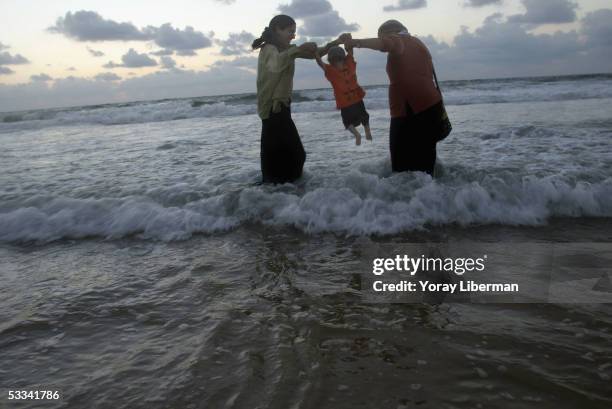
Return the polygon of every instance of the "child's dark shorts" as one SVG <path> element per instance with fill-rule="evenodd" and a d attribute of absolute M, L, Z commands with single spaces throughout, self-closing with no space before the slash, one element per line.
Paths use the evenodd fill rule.
<path fill-rule="evenodd" d="M 369 115 L 366 110 L 363 100 L 362 101 L 341 109 L 341 114 L 343 123 L 346 129 L 347 128 L 352 125 L 356 127 L 360 125 L 369 126 Z"/>

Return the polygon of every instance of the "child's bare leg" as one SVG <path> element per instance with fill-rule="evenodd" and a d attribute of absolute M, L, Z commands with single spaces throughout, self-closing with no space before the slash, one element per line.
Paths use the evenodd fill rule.
<path fill-rule="evenodd" d="M 354 135 L 356 143 L 356 145 L 360 145 L 361 143 L 361 135 L 357 129 L 352 125 L 351 124 L 348 128 L 349 131 Z"/>
<path fill-rule="evenodd" d="M 372 139 L 371 131 L 369 125 L 365 124 L 364 126 L 366 137 L 367 140 L 371 141 Z"/>

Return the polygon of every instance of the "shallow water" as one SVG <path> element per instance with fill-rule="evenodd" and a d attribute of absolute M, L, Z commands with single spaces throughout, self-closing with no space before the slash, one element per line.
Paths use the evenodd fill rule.
<path fill-rule="evenodd" d="M 324 234 L 306 235 L 297 230 L 253 225 L 225 234 L 197 236 L 187 241 L 164 243 L 130 239 L 61 241 L 41 246 L 4 246 L 0 249 L 2 260 L 0 350 L 0 383 L 8 388 L 24 388 L 30 385 L 53 385 L 62 391 L 64 401 L 44 407 L 115 407 L 274 408 L 425 407 L 440 408 L 507 407 L 608 408 L 612 401 L 609 384 L 612 373 L 612 307 L 608 304 L 440 304 L 371 304 L 363 301 L 356 276 L 360 269 L 359 238 Z M 457 242 L 475 240 L 506 243 L 583 241 L 612 242 L 610 219 L 580 220 L 554 220 L 549 227 L 513 227 L 493 226 L 468 229 L 453 227 L 371 240 L 380 243 L 412 243 L 420 240 Z"/>
<path fill-rule="evenodd" d="M 612 137 L 610 76 L 538 79 L 470 81 L 446 84 L 446 100 L 455 131 L 438 148 L 440 162 L 435 179 L 420 173 L 391 174 L 388 156 L 388 122 L 384 88 L 369 87 L 367 101 L 375 141 L 357 147 L 343 129 L 327 90 L 300 91 L 296 96 L 293 115 L 308 155 L 304 177 L 294 185 L 259 186 L 259 122 L 249 95 L 176 100 L 4 114 L 0 126 L 0 373 L 0 387 L 25 389 L 37 386 L 60 389 L 62 402 L 45 402 L 43 407 L 183 408 L 485 408 L 609 408 L 612 404 L 612 304 L 371 304 L 359 289 L 364 250 L 381 244 L 486 242 L 507 244 L 508 249 L 527 243 L 612 243 Z M 0 407 L 42 407 L 37 402 L 7 402 L 4 389 Z M 585 260 L 568 258 L 566 263 L 580 265 Z"/>
<path fill-rule="evenodd" d="M 418 229 L 428 224 L 441 225 L 456 223 L 464 225 L 497 223 L 513 225 L 542 225 L 551 217 L 612 217 L 612 125 L 609 121 L 609 99 L 454 106 L 448 107 L 456 129 L 439 147 L 439 164 L 435 181 L 421 173 L 392 174 L 388 157 L 388 120 L 386 110 L 371 110 L 374 142 L 356 147 L 341 125 L 337 112 L 299 113 L 293 115 L 308 155 L 304 177 L 295 185 L 259 186 L 259 120 L 253 115 L 241 116 L 238 122 L 222 118 L 197 118 L 178 121 L 120 125 L 74 125 L 0 134 L 3 145 L 0 180 L 0 241 L 50 241 L 63 238 L 104 237 L 118 238 L 139 234 L 144 238 L 167 240 L 185 239 L 194 234 L 224 231 L 250 223 L 296 227 L 305 232 L 337 232 L 343 234 L 394 234 Z"/>

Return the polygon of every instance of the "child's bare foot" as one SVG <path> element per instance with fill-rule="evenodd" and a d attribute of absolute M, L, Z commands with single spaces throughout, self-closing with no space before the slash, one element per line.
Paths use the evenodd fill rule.
<path fill-rule="evenodd" d="M 365 130 L 366 138 L 368 141 L 372 141 L 372 137 L 371 133 L 370 128 L 369 126 L 364 126 Z"/>
<path fill-rule="evenodd" d="M 348 127 L 348 130 L 354 135 L 356 143 L 356 145 L 360 145 L 361 143 L 361 135 L 357 129 L 352 125 Z"/>

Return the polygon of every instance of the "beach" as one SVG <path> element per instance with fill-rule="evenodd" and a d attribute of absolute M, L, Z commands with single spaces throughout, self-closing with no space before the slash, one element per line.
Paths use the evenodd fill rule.
<path fill-rule="evenodd" d="M 307 154 L 304 176 L 294 184 L 260 185 L 259 150 L 260 119 L 255 114 L 255 95 L 248 94 L 0 113 L 0 362 L 0 385 L 7 389 L 56 388 L 63 399 L 44 402 L 44 407 L 186 408 L 503 408 L 608 408 L 612 403 L 612 305 L 601 302 L 584 303 L 561 297 L 545 303 L 372 303 L 362 298 L 363 248 L 416 243 L 476 243 L 562 245 L 580 243 L 607 262 L 599 249 L 612 241 L 612 75 L 598 75 L 442 82 L 445 100 L 454 131 L 439 147 L 435 179 L 423 173 L 392 173 L 389 160 L 386 86 L 365 87 L 374 140 L 357 146 L 343 126 L 329 89 L 295 91 L 291 110 Z M 564 262 L 586 269 L 595 267 L 583 258 L 570 256 Z M 11 402 L 11 407 L 43 407 L 36 402 Z"/>

